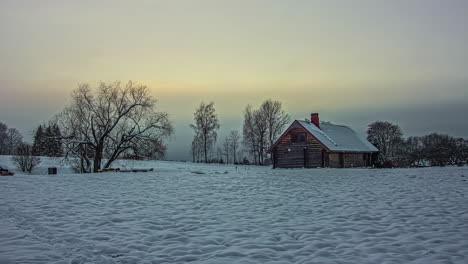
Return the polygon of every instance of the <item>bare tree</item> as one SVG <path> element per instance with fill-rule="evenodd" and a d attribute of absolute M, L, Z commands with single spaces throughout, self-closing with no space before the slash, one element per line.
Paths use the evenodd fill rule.
<path fill-rule="evenodd" d="M 200 135 L 199 136 L 202 142 L 205 163 L 209 162 L 208 161 L 208 153 L 211 147 L 216 143 L 217 137 L 217 131 L 220 127 L 220 126 L 214 106 L 214 102 L 207 104 L 202 102 L 195 112 L 194 115 L 195 124 L 190 125 L 194 130 L 196 135 Z"/>
<path fill-rule="evenodd" d="M 138 152 L 143 147 L 146 154 L 149 148 L 155 151 L 149 151 L 157 156 L 163 156 L 166 148 L 162 141 L 173 133 L 173 128 L 166 113 L 156 111 L 156 100 L 150 95 L 147 87 L 143 85 L 138 85 L 130 81 L 124 85 L 119 82 L 109 83 L 101 82 L 97 88 L 93 89 L 87 84 L 81 84 L 72 94 L 72 103 L 59 115 L 59 120 L 66 150 L 65 156 L 73 155 L 79 157 L 84 165 L 88 165 L 91 158 L 93 162 L 92 172 L 100 171 L 104 154 L 108 154 L 108 160 L 103 167 L 107 168 L 124 153 L 132 152 L 136 155 L 143 154 Z"/>
<path fill-rule="evenodd" d="M 244 113 L 243 136 L 243 143 L 249 153 L 253 156 L 255 164 L 264 164 L 267 156 L 267 151 L 273 143 L 274 140 L 282 133 L 285 126 L 289 123 L 290 119 L 289 115 L 283 110 L 281 102 L 269 99 L 262 103 L 259 109 L 253 109 L 250 105 L 246 107 Z"/>
<path fill-rule="evenodd" d="M 410 167 L 411 166 L 423 166 L 425 157 L 424 154 L 424 146 L 421 137 L 409 137 L 406 141 L 404 145 L 404 148 L 403 157 Z"/>
<path fill-rule="evenodd" d="M 135 156 L 156 159 L 164 157 L 166 149 L 163 140 L 173 133 L 173 127 L 169 120 L 167 113 L 157 112 L 151 107 L 136 107 L 125 116 L 122 117 L 119 123 L 109 134 L 106 144 L 106 149 L 108 159 L 103 168 L 108 168 L 121 154 L 130 153 Z"/>
<path fill-rule="evenodd" d="M 401 129 L 398 125 L 389 122 L 383 121 L 376 121 L 368 126 L 367 134 L 368 134 L 367 139 L 378 148 L 385 159 L 391 159 L 395 154 L 395 152 L 403 141 L 403 133 Z"/>
<path fill-rule="evenodd" d="M 281 101 L 274 101 L 270 99 L 264 101 L 260 107 L 261 115 L 266 121 L 268 129 L 268 144 L 267 149 L 272 145 L 274 140 L 281 134 L 290 121 L 289 115 L 283 110 Z"/>
<path fill-rule="evenodd" d="M 257 130 L 256 122 L 256 118 L 257 114 L 255 110 L 254 111 L 250 105 L 248 105 L 244 112 L 243 135 L 243 143 L 246 148 L 250 154 L 254 159 L 254 164 L 258 165 L 261 161 L 259 160 L 260 146 L 260 141 L 258 136 L 259 134 Z"/>
<path fill-rule="evenodd" d="M 192 159 L 193 162 L 199 162 L 200 160 L 201 155 L 203 151 L 203 143 L 201 138 L 200 135 L 196 134 L 193 139 L 191 147 Z"/>
<path fill-rule="evenodd" d="M 457 147 L 456 139 L 448 135 L 433 133 L 422 137 L 422 143 L 424 147 L 424 156 L 426 160 L 430 162 L 431 166 L 444 166 L 456 163 L 455 162 L 454 155 L 454 151 Z"/>
<path fill-rule="evenodd" d="M 239 132 L 240 131 L 234 130 L 230 132 L 229 137 L 230 149 L 232 153 L 233 161 L 233 163 L 237 163 L 237 159 L 240 146 L 241 136 Z"/>
<path fill-rule="evenodd" d="M 258 149 L 257 154 L 258 154 L 258 158 L 257 158 L 260 165 L 263 165 L 265 161 L 266 155 L 266 153 L 268 149 L 268 125 L 267 120 L 264 116 L 264 112 L 259 109 L 260 110 L 254 110 L 253 114 L 254 126 L 254 132 L 257 142 L 256 144 Z"/>
<path fill-rule="evenodd" d="M 226 164 L 229 164 L 230 162 L 229 158 L 230 156 L 231 148 L 231 144 L 230 139 L 231 138 L 227 137 L 224 139 L 223 146 L 223 151 L 226 158 Z"/>
<path fill-rule="evenodd" d="M 218 146 L 216 152 L 217 158 L 217 162 L 220 163 L 224 163 L 223 160 L 223 150 L 222 148 Z"/>
<path fill-rule="evenodd" d="M 22 143 L 17 146 L 16 153 L 12 158 L 13 163 L 21 170 L 24 172 L 28 172 L 31 173 L 34 168 L 40 164 L 40 158 L 32 155 L 32 146 L 28 144 L 24 143 Z"/>
<path fill-rule="evenodd" d="M 6 136 L 4 144 L 5 144 L 5 154 L 10 155 L 15 154 L 17 148 L 21 145 L 23 138 L 20 132 L 15 128 L 9 128 L 6 132 Z"/>

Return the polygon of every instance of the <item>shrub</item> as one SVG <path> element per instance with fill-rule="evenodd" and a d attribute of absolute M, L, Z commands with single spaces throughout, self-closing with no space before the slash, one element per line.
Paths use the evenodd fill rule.
<path fill-rule="evenodd" d="M 17 148 L 16 154 L 12 157 L 13 162 L 17 167 L 19 169 L 24 172 L 28 172 L 31 173 L 34 168 L 40 164 L 40 158 L 32 155 L 32 146 L 28 144 L 24 143 L 21 143 Z"/>

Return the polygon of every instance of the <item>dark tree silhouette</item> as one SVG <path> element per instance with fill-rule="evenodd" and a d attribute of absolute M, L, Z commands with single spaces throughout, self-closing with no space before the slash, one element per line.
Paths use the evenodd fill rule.
<path fill-rule="evenodd" d="M 96 172 L 100 170 L 105 153 L 109 159 L 103 167 L 109 168 L 112 163 L 123 154 L 130 152 L 136 152 L 143 147 L 155 148 L 150 152 L 162 156 L 165 152 L 164 139 L 173 133 L 173 127 L 166 113 L 156 111 L 157 101 L 151 96 L 147 87 L 143 85 L 138 85 L 130 81 L 125 84 L 119 82 L 109 83 L 102 82 L 98 87 L 93 89 L 87 84 L 81 84 L 72 94 L 72 102 L 60 115 L 58 119 L 65 148 L 65 158 L 70 155 L 75 156 L 82 160 L 81 164 L 87 165 L 91 156 L 93 161 L 92 171 Z M 137 155 L 142 153 L 133 153 Z"/>
<path fill-rule="evenodd" d="M 398 150 L 399 146 L 403 141 L 403 134 L 401 129 L 398 125 L 385 121 L 376 121 L 368 126 L 367 135 L 368 133 L 367 139 L 379 149 L 382 156 L 386 159 L 390 159 L 395 156 L 396 151 Z"/>

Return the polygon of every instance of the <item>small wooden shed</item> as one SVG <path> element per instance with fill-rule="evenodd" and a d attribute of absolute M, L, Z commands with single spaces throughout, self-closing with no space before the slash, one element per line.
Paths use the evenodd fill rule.
<path fill-rule="evenodd" d="M 325 167 L 338 168 L 361 167 L 371 166 L 372 162 L 372 154 L 379 150 L 366 139 L 347 126 L 337 125 L 325 123 L 320 124 L 318 113 L 313 113 L 311 116 L 311 121 L 305 121 L 295 120 L 279 138 L 275 141 L 270 150 L 272 156 L 273 168 L 308 168 Z"/>

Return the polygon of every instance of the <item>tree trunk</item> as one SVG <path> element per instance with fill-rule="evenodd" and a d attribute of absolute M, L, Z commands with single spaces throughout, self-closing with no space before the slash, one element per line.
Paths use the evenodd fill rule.
<path fill-rule="evenodd" d="M 205 163 L 208 163 L 207 156 L 207 142 L 205 138 L 204 147 L 204 151 Z"/>
<path fill-rule="evenodd" d="M 99 171 L 101 167 L 101 163 L 103 154 L 103 144 L 100 144 L 96 147 L 95 154 L 93 165 L 93 172 L 95 173 Z"/>
<path fill-rule="evenodd" d="M 236 151 L 234 147 L 233 159 L 233 163 L 236 164 Z"/>
<path fill-rule="evenodd" d="M 102 159 L 100 156 L 96 156 L 94 159 L 93 164 L 93 173 L 94 173 L 98 172 L 100 168 L 100 164 Z"/>

